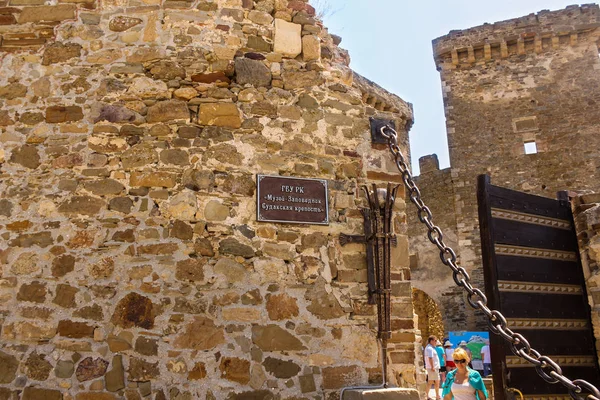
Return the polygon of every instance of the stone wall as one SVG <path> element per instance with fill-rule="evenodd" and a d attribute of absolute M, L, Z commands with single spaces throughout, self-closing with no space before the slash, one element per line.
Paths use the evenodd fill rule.
<path fill-rule="evenodd" d="M 107 0 L 0 0 L 0 237 L 0 398 L 5 399 L 294 399 L 338 399 L 340 387 L 381 382 L 374 306 L 367 305 L 364 246 L 339 247 L 338 233 L 362 233 L 360 184 L 399 180 L 386 149 L 370 146 L 369 116 L 394 119 L 405 151 L 412 114 L 410 105 L 348 69 L 349 56 L 314 16 L 315 11 L 307 2 L 295 0 Z M 330 222 L 328 226 L 257 223 L 255 186 L 257 173 L 327 179 Z M 397 201 L 394 228 L 399 233 L 393 268 L 392 382 L 414 388 L 416 347 L 403 195 Z"/>
<path fill-rule="evenodd" d="M 440 312 L 443 323 L 439 336 L 444 337 L 444 327 L 458 326 L 465 321 L 466 316 L 462 293 L 456 286 L 453 279 L 451 270 L 441 262 L 438 248 L 428 240 L 426 226 L 420 222 L 414 205 L 407 198 L 407 211 L 408 231 L 410 247 L 410 261 L 413 286 L 427 293 L 435 302 Z M 456 214 L 454 208 L 454 183 L 451 168 L 440 170 L 436 154 L 419 158 L 421 174 L 415 180 L 420 190 L 423 201 L 433 211 L 433 222 L 442 229 L 445 243 L 454 249 L 457 245 Z M 424 334 L 421 327 L 422 336 L 426 340 L 428 336 Z M 432 330 L 436 332 L 441 328 L 436 327 Z"/>
<path fill-rule="evenodd" d="M 450 155 L 453 196 L 447 196 L 454 204 L 457 250 L 460 262 L 469 272 L 475 285 L 483 288 L 476 196 L 476 176 L 486 173 L 492 176 L 492 184 L 552 198 L 561 190 L 598 189 L 600 158 L 600 138 L 597 134 L 600 119 L 597 104 L 600 99 L 600 60 L 597 46 L 600 11 L 597 5 L 570 6 L 560 11 L 544 11 L 524 17 L 453 32 L 433 41 L 434 57 L 441 76 Z M 485 316 L 475 313 L 463 302 L 464 318 L 454 321 L 447 329 L 486 330 L 487 326 Z M 525 154 L 525 143 L 536 142 L 537 154 Z M 451 206 L 443 205 L 431 208 L 437 218 Z M 439 186 L 448 179 L 446 174 L 438 173 L 439 180 L 434 184 Z M 415 279 L 415 287 L 421 287 L 421 282 Z"/>
<path fill-rule="evenodd" d="M 577 234 L 583 271 L 589 303 L 591 310 L 592 327 L 594 336 L 596 340 L 596 346 L 597 356 L 600 361 L 600 259 L 600 193 L 591 193 L 588 194 L 576 196 L 570 200 L 573 207 L 575 227 Z"/>

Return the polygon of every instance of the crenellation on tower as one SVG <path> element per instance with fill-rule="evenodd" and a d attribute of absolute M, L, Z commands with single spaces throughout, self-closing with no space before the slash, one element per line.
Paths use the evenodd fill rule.
<path fill-rule="evenodd" d="M 421 174 L 425 174 L 431 172 L 439 170 L 439 163 L 437 154 L 431 154 L 419 158 L 419 169 Z"/>
<path fill-rule="evenodd" d="M 560 46 L 575 46 L 579 34 L 587 35 L 600 26 L 600 8 L 595 3 L 579 6 L 570 6 L 563 10 L 555 11 L 544 10 L 527 16 L 494 23 L 488 23 L 464 30 L 455 30 L 446 35 L 433 40 L 434 59 L 438 68 L 449 68 L 505 58 L 515 55 L 520 55 L 555 50 Z"/>

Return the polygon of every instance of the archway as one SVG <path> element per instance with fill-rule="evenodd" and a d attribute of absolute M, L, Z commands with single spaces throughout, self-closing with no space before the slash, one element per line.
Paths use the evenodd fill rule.
<path fill-rule="evenodd" d="M 430 335 L 434 335 L 441 339 L 443 338 L 445 333 L 442 315 L 436 302 L 425 292 L 413 287 L 412 292 L 413 306 L 415 314 L 418 316 L 418 324 L 417 328 L 421 331 L 422 345 L 425 346 L 427 339 Z"/>

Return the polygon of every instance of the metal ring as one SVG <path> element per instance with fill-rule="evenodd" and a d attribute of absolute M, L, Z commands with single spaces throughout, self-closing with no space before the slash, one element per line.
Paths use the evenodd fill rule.
<path fill-rule="evenodd" d="M 398 154 L 396 158 L 396 166 L 403 175 L 405 171 L 406 172 L 408 167 L 402 155 L 400 154 Z"/>
<path fill-rule="evenodd" d="M 433 229 L 434 225 L 435 226 L 431 220 L 427 219 L 423 222 L 425 224 L 428 229 L 429 230 Z"/>
<path fill-rule="evenodd" d="M 464 277 L 466 281 L 470 280 L 470 277 L 468 273 L 465 268 L 461 267 L 459 267 L 458 272 L 460 274 Z"/>
<path fill-rule="evenodd" d="M 489 317 L 488 321 L 488 325 L 490 329 L 491 332 L 497 335 L 501 335 L 500 334 L 496 325 L 495 326 L 491 317 Z M 491 315 L 493 318 L 493 309 Z"/>
<path fill-rule="evenodd" d="M 418 193 L 418 197 L 419 197 L 421 196 L 420 192 L 412 179 L 412 178 L 406 170 L 402 175 L 402 178 L 405 184 L 405 185 L 409 192 L 414 193 L 412 192 Z M 415 198 L 417 197 L 416 195 Z"/>
<path fill-rule="evenodd" d="M 542 363 L 546 363 L 547 365 L 546 366 L 542 365 L 542 368 L 550 368 L 555 371 L 562 374 L 562 370 L 560 366 L 553 360 L 550 357 L 546 356 L 542 356 L 538 358 Z"/>
<path fill-rule="evenodd" d="M 462 267 L 459 267 L 453 274 L 453 278 L 455 282 L 458 286 L 465 287 L 463 282 L 466 281 L 470 280 L 470 277 L 466 270 Z M 462 279 L 458 280 L 458 275 L 462 275 Z"/>
<path fill-rule="evenodd" d="M 543 364 L 540 360 L 539 362 L 540 353 L 535 350 L 536 349 L 530 349 L 529 355 L 522 350 L 524 349 L 519 349 L 517 355 L 535 366 L 539 366 Z"/>
<path fill-rule="evenodd" d="M 472 307 L 478 309 L 476 308 L 481 308 L 477 305 L 482 302 L 487 304 L 487 299 L 486 297 L 480 289 L 476 288 L 474 288 L 472 293 L 469 293 L 467 300 Z M 480 300 L 474 301 L 472 297 L 476 295 Z"/>
<path fill-rule="evenodd" d="M 443 239 L 439 238 L 434 238 L 433 242 L 432 243 L 440 250 L 444 248 L 443 241 Z M 447 265 L 443 258 L 441 259 L 443 263 Z"/>
<path fill-rule="evenodd" d="M 539 376 L 545 381 L 551 384 L 555 384 L 559 382 L 558 380 L 547 374 L 543 371 L 542 366 L 536 366 L 535 369 Z"/>
<path fill-rule="evenodd" d="M 474 288 L 470 282 L 469 280 L 463 279 L 463 287 L 467 292 L 468 297 L 474 293 Z"/>
<path fill-rule="evenodd" d="M 559 381 L 561 384 L 569 389 L 569 391 L 574 390 L 574 391 L 581 388 L 580 387 L 576 385 L 569 379 L 563 375 L 559 374 L 554 371 L 550 371 L 549 375 L 550 375 Z"/>
<path fill-rule="evenodd" d="M 521 357 L 521 354 L 529 354 L 531 351 L 531 345 L 524 336 L 519 333 L 514 333 L 512 342 L 509 343 L 509 346 L 512 352 L 517 356 Z"/>
<path fill-rule="evenodd" d="M 438 241 L 436 244 L 440 253 L 444 253 L 444 249 L 448 247 L 445 243 L 443 236 L 441 239 L 440 237 Z M 450 259 L 449 257 L 448 261 L 452 261 L 451 257 Z M 447 265 L 446 262 L 445 264 Z"/>
<path fill-rule="evenodd" d="M 384 125 L 380 127 L 380 133 L 384 138 L 389 139 L 395 134 L 395 132 L 392 128 L 387 125 Z M 385 133 L 386 128 L 391 132 L 389 135 Z"/>
<path fill-rule="evenodd" d="M 390 135 L 388 135 L 385 133 L 385 129 L 386 125 L 384 125 L 380 127 L 380 133 L 384 138 L 389 139 L 390 137 Z"/>
<path fill-rule="evenodd" d="M 404 181 L 405 185 L 408 190 L 408 191 L 412 193 L 414 190 L 418 190 L 417 187 L 411 179 L 411 177 L 403 173 L 402 178 Z M 419 194 L 420 196 L 420 191 Z"/>
<path fill-rule="evenodd" d="M 434 242 L 435 238 L 439 239 L 443 238 L 443 234 L 438 226 L 434 226 L 433 228 L 429 230 L 427 234 L 430 241 L 433 242 Z M 435 236 L 433 235 L 435 232 Z"/>
<path fill-rule="evenodd" d="M 524 349 L 518 349 L 516 355 L 524 359 L 535 366 L 537 366 L 541 365 L 541 362 L 535 358 L 531 356 L 524 351 Z"/>
<path fill-rule="evenodd" d="M 428 208 L 420 197 L 419 198 L 415 198 L 413 202 L 418 209 L 418 211 L 420 211 L 425 208 Z"/>
<path fill-rule="evenodd" d="M 509 328 L 508 327 L 504 327 L 500 325 L 498 325 L 497 328 L 499 333 L 498 334 L 505 340 L 509 342 L 511 342 L 513 337 L 514 332 Z"/>
<path fill-rule="evenodd" d="M 582 391 L 587 390 L 590 394 L 587 398 L 594 397 L 598 400 L 600 400 L 600 390 L 588 382 L 584 380 L 580 379 L 577 379 L 573 381 L 574 384 L 580 387 Z"/>
<path fill-rule="evenodd" d="M 538 359 L 542 364 L 535 367 L 536 370 L 539 376 L 547 382 L 553 384 L 557 383 L 560 381 L 544 371 L 545 368 L 549 368 L 553 371 L 562 374 L 562 370 L 553 360 L 546 356 L 542 356 Z"/>
<path fill-rule="evenodd" d="M 399 157 L 396 157 L 396 165 L 399 170 L 402 174 L 405 172 L 407 167 L 403 159 L 397 159 L 401 156 L 397 156 Z"/>
<path fill-rule="evenodd" d="M 507 326 L 507 322 L 504 316 L 497 310 L 492 310 L 491 312 L 493 317 L 492 321 L 498 321 L 499 325 L 501 325 L 503 328 Z"/>
<path fill-rule="evenodd" d="M 491 311 L 487 305 L 487 300 L 486 298 L 486 303 L 484 303 L 480 300 L 477 301 L 478 307 L 488 318 L 489 321 L 489 317 L 490 319 L 492 315 Z"/>
<path fill-rule="evenodd" d="M 515 355 L 518 355 L 519 350 L 525 350 L 528 355 L 531 350 L 531 345 L 523 335 L 519 333 L 514 333 L 513 336 L 513 341 L 510 345 L 512 350 Z"/>
<path fill-rule="evenodd" d="M 421 223 L 425 223 L 426 218 L 431 220 L 432 216 L 431 212 L 428 207 L 425 206 L 425 207 L 419 210 L 418 210 L 417 214 L 419 219 Z M 427 215 L 423 215 L 424 212 Z"/>
<path fill-rule="evenodd" d="M 454 263 L 457 259 L 457 258 L 456 254 L 453 249 L 447 246 L 444 246 L 444 248 L 442 252 L 442 254 L 446 260 L 452 260 Z M 445 257 L 447 255 L 450 257 Z"/>
<path fill-rule="evenodd" d="M 421 195 L 419 189 L 415 187 L 414 188 L 410 190 L 410 194 L 409 197 L 411 201 L 417 205 L 417 201 L 418 203 L 421 198 Z"/>

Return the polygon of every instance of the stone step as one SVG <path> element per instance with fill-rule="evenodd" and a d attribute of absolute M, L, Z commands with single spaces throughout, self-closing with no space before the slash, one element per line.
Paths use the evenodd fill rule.
<path fill-rule="evenodd" d="M 344 390 L 341 400 L 419 400 L 419 393 L 416 389 L 402 388 L 382 388 L 374 389 L 368 388 L 370 389 L 350 389 Z"/>

